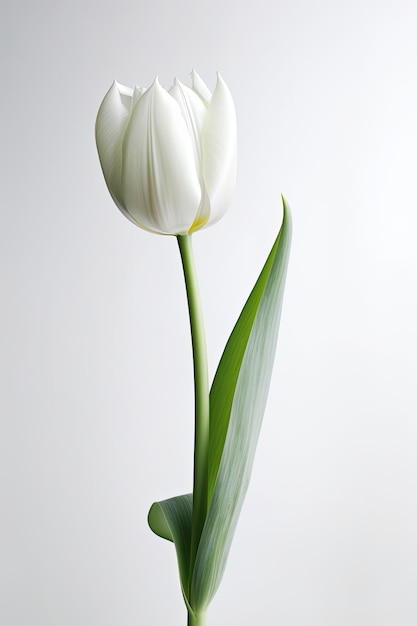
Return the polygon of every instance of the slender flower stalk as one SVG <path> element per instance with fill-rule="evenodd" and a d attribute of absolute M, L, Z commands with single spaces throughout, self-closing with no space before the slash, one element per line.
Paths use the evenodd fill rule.
<path fill-rule="evenodd" d="M 206 626 L 206 613 L 203 613 L 196 615 L 189 612 L 188 615 L 188 625 L 186 626 Z"/>
<path fill-rule="evenodd" d="M 190 570 L 192 574 L 199 542 L 207 513 L 208 487 L 208 454 L 209 432 L 209 391 L 207 357 L 204 324 L 192 246 L 192 235 L 187 235 L 177 237 L 182 261 L 187 294 L 192 342 L 194 369 L 195 413 L 194 464 L 192 530 L 191 535 Z M 202 621 L 189 621 L 194 626 L 201 626 Z"/>

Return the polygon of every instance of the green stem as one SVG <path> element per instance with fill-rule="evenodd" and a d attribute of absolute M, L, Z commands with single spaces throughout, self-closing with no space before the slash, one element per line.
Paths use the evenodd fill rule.
<path fill-rule="evenodd" d="M 206 613 L 196 614 L 192 614 L 190 611 L 188 614 L 188 619 L 187 626 L 205 626 L 206 624 Z"/>
<path fill-rule="evenodd" d="M 208 452 L 209 430 L 209 392 L 207 358 L 204 325 L 196 272 L 192 248 L 192 242 L 191 235 L 179 235 L 177 238 L 181 256 L 185 280 L 189 311 L 194 365 L 195 413 L 194 468 L 193 491 L 193 503 L 190 566 L 190 582 L 191 579 L 199 543 L 207 512 L 208 488 Z M 191 616 L 194 621 L 189 621 L 189 626 L 204 626 L 204 618 Z"/>

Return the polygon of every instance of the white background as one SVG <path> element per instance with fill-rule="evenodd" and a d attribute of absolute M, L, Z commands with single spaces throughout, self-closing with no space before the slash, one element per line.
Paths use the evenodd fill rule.
<path fill-rule="evenodd" d="M 175 75 L 185 83 L 193 66 L 212 88 L 219 69 L 234 95 L 239 122 L 238 183 L 234 206 L 219 224 L 194 236 L 206 322 L 211 376 L 230 331 L 269 250 L 280 223 L 280 191 L 286 195 L 294 214 L 294 237 L 275 370 L 254 472 L 223 582 L 210 610 L 208 626 L 275 624 L 291 626 L 414 626 L 417 622 L 417 458 L 416 335 L 417 205 L 417 6 L 414 0 L 181 1 L 28 1 L 9 4 L 1 21 L 1 309 L 0 404 L 1 412 L 0 623 L 6 626 L 151 626 L 186 624 L 172 546 L 151 534 L 145 519 L 151 502 L 191 490 L 192 467 L 192 365 L 185 295 L 175 238 L 149 235 L 132 225 L 115 208 L 105 186 L 94 144 L 94 120 L 100 102 L 115 76 L 123 84 L 149 86 L 156 73 L 167 88 Z"/>

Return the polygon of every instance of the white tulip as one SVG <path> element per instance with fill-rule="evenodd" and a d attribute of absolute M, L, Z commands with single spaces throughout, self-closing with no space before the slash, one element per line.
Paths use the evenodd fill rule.
<path fill-rule="evenodd" d="M 102 170 L 111 196 L 122 213 L 141 228 L 160 234 L 183 235 L 214 223 L 222 217 L 229 207 L 234 193 L 236 173 L 236 114 L 230 91 L 219 74 L 213 95 L 199 76 L 193 70 L 191 89 L 176 80 L 167 92 L 156 79 L 149 89 L 125 87 L 115 81 L 101 103 L 96 122 L 96 142 Z"/>

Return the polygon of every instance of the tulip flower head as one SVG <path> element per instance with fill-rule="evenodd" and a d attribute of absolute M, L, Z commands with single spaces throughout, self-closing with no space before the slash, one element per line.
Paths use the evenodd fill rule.
<path fill-rule="evenodd" d="M 191 89 L 177 80 L 167 92 L 156 79 L 149 89 L 125 87 L 115 81 L 101 103 L 96 122 L 96 142 L 100 161 L 106 183 L 113 200 L 124 215 L 141 228 L 159 234 L 184 235 L 214 223 L 222 217 L 229 207 L 234 193 L 236 173 L 236 114 L 230 91 L 219 74 L 213 95 L 199 76 L 193 70 Z"/>

